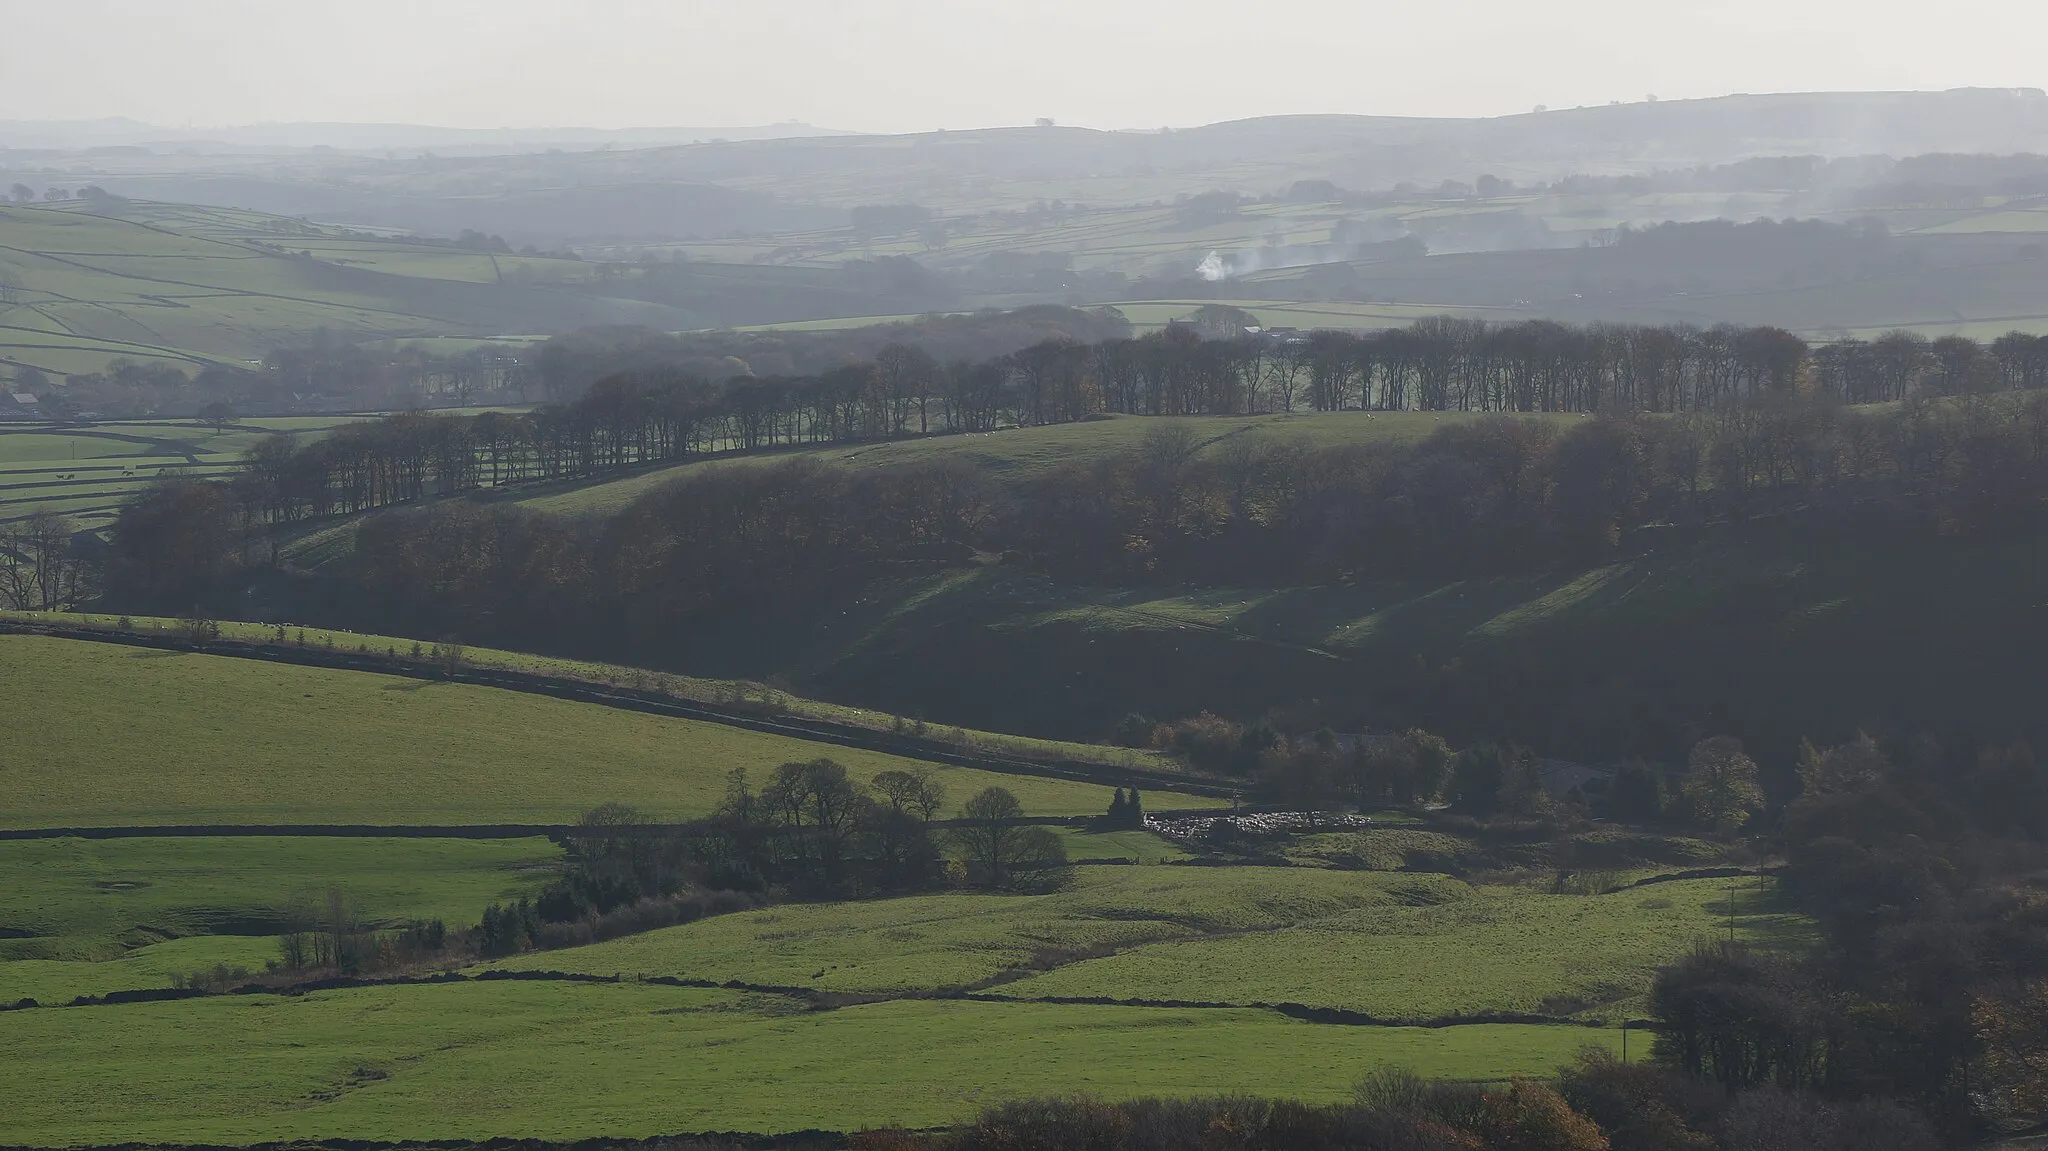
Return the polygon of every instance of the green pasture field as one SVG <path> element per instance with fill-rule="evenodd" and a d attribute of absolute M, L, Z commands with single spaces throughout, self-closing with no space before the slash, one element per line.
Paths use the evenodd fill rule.
<path fill-rule="evenodd" d="M 1070 860 L 1126 860 L 1134 864 L 1164 863 L 1189 858 L 1189 854 L 1154 832 L 1137 830 L 1102 831 L 1055 828 L 1064 841 Z"/>
<path fill-rule="evenodd" d="M 466 667 L 524 672 L 597 684 L 667 692 L 679 698 L 707 703 L 767 707 L 780 714 L 890 731 L 904 720 L 888 713 L 801 697 L 755 682 L 664 674 L 626 666 L 497 649 L 466 647 L 461 657 Z M 1101 745 L 935 726 L 927 734 L 974 751 L 1039 759 L 1062 758 L 1154 771 L 1174 772 L 1186 770 L 1178 760 L 1153 749 L 1112 748 Z M 316 648 L 408 655 L 421 642 L 411 638 L 286 625 L 286 643 Z M 0 611 L 0 619 L 120 630 L 123 618 L 136 633 L 178 632 L 182 621 L 160 617 L 123 617 L 102 614 Z M 278 625 L 217 620 L 223 641 L 264 646 L 276 642 Z M 347 550 L 355 524 L 350 521 L 319 533 L 312 546 Z M 1183 795 L 1170 797 L 1171 806 L 1214 807 L 1220 801 Z"/>
<path fill-rule="evenodd" d="M 1641 1011 L 1652 973 L 1702 940 L 1726 937 L 1730 886 L 1750 881 L 1678 880 L 1596 896 L 1554 895 L 1523 887 L 1472 887 L 1440 875 L 1327 871 L 1307 868 L 1082 867 L 1071 890 L 1045 895 L 937 895 L 861 903 L 787 906 L 734 915 L 576 949 L 521 956 L 499 967 L 635 977 L 659 975 L 849 992 L 894 992 L 992 985 L 996 993 L 1024 999 L 1087 997 L 1259 1004 L 1292 1002 L 1366 1012 L 1380 1018 L 1416 1020 L 1505 1012 L 1600 1018 Z M 1737 889 L 1735 938 L 1772 947 L 1804 946 L 1811 928 L 1766 894 Z"/>
<path fill-rule="evenodd" d="M 849 903 L 790 905 L 702 920 L 692 924 L 573 949 L 517 957 L 497 964 L 507 969 L 567 971 L 606 975 L 661 975 L 840 991 L 886 992 L 971 986 L 1032 960 L 1037 953 L 1134 946 L 1148 941 L 1272 930 L 1400 901 L 1418 892 L 1449 901 L 1470 895 L 1464 885 L 1440 876 L 1393 876 L 1297 869 L 1154 866 L 1079 867 L 1071 889 L 1044 895 L 941 894 Z M 1197 995 L 1180 998 L 1225 1000 L 1224 996 Z M 1136 988 L 1115 997 L 1145 996 Z"/>
<path fill-rule="evenodd" d="M 24 959 L 0 960 L 0 1005 L 10 1005 L 29 998 L 44 1006 L 68 1004 L 80 996 L 100 996 L 115 992 L 170 987 L 197 972 L 211 972 L 219 966 L 260 973 L 281 954 L 276 936 L 222 935 L 195 935 L 142 946 L 108 960 Z"/>
<path fill-rule="evenodd" d="M 0 728 L 10 733 L 0 820 L 14 827 L 198 824 L 403 824 L 562 823 L 605 801 L 631 802 L 669 820 L 703 816 L 721 799 L 729 770 L 744 766 L 759 783 L 780 763 L 830 755 L 861 780 L 884 770 L 933 766 L 954 808 L 985 786 L 1005 786 L 1035 815 L 1097 814 L 1107 808 L 1112 789 L 1090 784 L 922 764 L 898 757 L 729 727 L 480 686 L 27 636 L 0 636 Z M 1203 806 L 1202 801 L 1160 793 L 1152 806 Z"/>
<path fill-rule="evenodd" d="M 533 896 L 552 879 L 562 851 L 546 839 L 491 840 L 318 837 L 168 837 L 98 840 L 72 838 L 0 842 L 0 1004 L 30 997 L 44 1003 L 66 1002 L 75 996 L 169 985 L 169 980 L 223 963 L 258 971 L 278 955 L 276 936 L 286 929 L 294 906 L 317 904 L 333 889 L 342 892 L 366 924 L 392 928 L 414 919 L 440 919 L 457 928 L 475 923 L 487 904 Z"/>
<path fill-rule="evenodd" d="M 109 960 L 132 946 L 198 935 L 276 935 L 294 902 L 335 889 L 345 892 L 366 922 L 389 927 L 416 918 L 471 924 L 486 904 L 533 895 L 553 877 L 562 851 L 543 837 L 504 840 L 328 837 L 170 837 L 109 839 L 70 838 L 0 841 L 0 924 L 11 938 L 0 938 L 0 958 Z M 0 1000 L 4 998 L 5 966 L 0 964 Z"/>
<path fill-rule="evenodd" d="M 0 1013 L 0 1047 L 9 1052 L 9 1075 L 0 1076 L 0 1144 L 47 1146 L 87 1143 L 243 1143 L 326 1138 L 389 1140 L 649 1136 L 686 1131 L 836 1129 L 954 1123 L 1003 1098 L 1082 1092 L 1101 1096 L 1259 1094 L 1337 1101 L 1371 1069 L 1397 1064 L 1434 1077 L 1485 1080 L 1545 1074 L 1590 1045 L 1617 1047 L 1618 1032 L 1571 1026 L 1473 1026 L 1430 1030 L 1315 1025 L 1256 1010 L 1201 1010 L 898 1001 L 810 1013 L 781 998 L 634 984 L 471 983 L 329 991 L 293 998 L 253 996 Z"/>
<path fill-rule="evenodd" d="M 1734 897 L 1734 939 L 1769 947 L 1801 947 L 1812 942 L 1812 926 L 1750 880 L 1673 881 L 1593 896 L 1539 894 L 1522 887 L 1478 887 L 1435 903 L 1420 893 L 1408 905 L 1390 904 L 1347 911 L 1283 930 L 1142 945 L 1104 958 L 1086 960 L 1006 985 L 1000 993 L 1024 998 L 1098 996 L 1256 1003 L 1296 1002 L 1355 1010 L 1388 1019 L 1428 1019 L 1496 1012 L 1522 1012 L 1603 1018 L 1642 1012 L 1654 969 L 1681 957 L 1698 942 L 1728 938 L 1730 897 Z"/>
<path fill-rule="evenodd" d="M 1374 871 L 1394 872 L 1406 869 L 1417 859 L 1455 858 L 1470 850 L 1471 842 L 1454 835 L 1412 827 L 1397 827 L 1303 835 L 1294 838 L 1285 849 L 1286 857 L 1296 863 L 1310 866 L 1353 867 Z"/>

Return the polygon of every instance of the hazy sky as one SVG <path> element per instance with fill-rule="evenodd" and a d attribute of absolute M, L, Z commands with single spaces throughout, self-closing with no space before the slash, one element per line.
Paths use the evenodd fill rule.
<path fill-rule="evenodd" d="M 1259 0 L 0 0 L 0 120 L 124 116 L 177 126 L 296 120 L 409 122 L 457 126 L 740 126 L 797 118 L 823 126 L 883 131 L 1025 123 L 1038 116 L 1097 127 L 1155 127 L 1291 112 L 1481 115 L 1612 101 L 1793 90 L 2048 85 L 2048 3 L 2026 0 Z"/>

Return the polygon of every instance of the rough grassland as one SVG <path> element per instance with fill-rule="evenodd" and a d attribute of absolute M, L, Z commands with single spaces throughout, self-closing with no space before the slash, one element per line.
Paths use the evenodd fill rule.
<path fill-rule="evenodd" d="M 528 983 L 419 986 L 326 992 L 295 999 L 246 997 L 0 1013 L 0 1048 L 8 1052 L 9 1074 L 0 1077 L 0 1144 L 37 1145 L 125 1142 L 247 1142 L 312 1138 L 405 1139 L 636 1136 L 698 1130 L 782 1130 L 957 1122 L 997 1098 L 1078 1092 L 1103 1095 L 1257 1093 L 1337 1100 L 1364 1072 L 1386 1064 L 1410 1065 L 1424 1075 L 1484 1079 L 1545 1073 L 1586 1044 L 1612 1045 L 1617 1033 L 1576 1027 L 1353 1028 L 1300 1023 L 1266 1012 L 904 1001 L 793 1015 L 788 1001 L 639 985 L 591 986 Z"/>
<path fill-rule="evenodd" d="M 1348 910 L 1392 904 L 1421 891 L 1433 898 L 1454 899 L 1469 893 L 1463 884 L 1438 876 L 1398 876 L 1291 869 L 1144 866 L 1081 868 L 1071 890 L 1041 896 L 945 894 L 866 902 L 785 906 L 721 917 L 581 948 L 524 956 L 500 964 L 509 969 L 574 971 L 597 974 L 660 975 L 847 991 L 889 991 L 954 987 L 975 983 L 1029 960 L 1040 950 L 1063 951 L 1232 932 L 1270 930 L 1338 915 Z M 1184 995 L 1189 1000 L 1226 1000 L 1222 995 Z M 1140 988 L 1116 995 L 1144 996 Z"/>
<path fill-rule="evenodd" d="M 1655 968 L 1681 956 L 1699 941 L 1726 937 L 1730 884 L 1754 882 L 1710 879 L 1665 883 L 1597 896 L 1542 895 L 1523 888 L 1479 887 L 1461 899 L 1411 906 L 1381 905 L 1352 910 L 1279 931 L 1246 933 L 1186 942 L 1162 942 L 1071 965 L 1003 987 L 1002 992 L 1022 997 L 1110 996 L 1254 1003 L 1297 1002 L 1355 1010 L 1388 1019 L 1427 1019 L 1501 1012 L 1603 1017 L 1641 1011 Z M 1749 885 L 1736 890 L 1736 939 L 1769 947 L 1805 942 L 1807 924 Z"/>
<path fill-rule="evenodd" d="M 603 801 L 629 802 L 672 820 L 703 816 L 718 803 L 728 770 L 744 766 L 759 780 L 780 763 L 828 755 L 863 780 L 884 769 L 919 766 L 898 757 L 731 728 L 489 688 L 26 636 L 0 636 L 0 729 L 8 733 L 7 755 L 0 763 L 1 824 L 17 827 L 197 824 L 457 824 L 566 822 Z M 963 769 L 939 768 L 953 806 L 988 785 L 1006 786 L 1033 814 L 1086 814 L 1107 809 L 1109 787 Z"/>

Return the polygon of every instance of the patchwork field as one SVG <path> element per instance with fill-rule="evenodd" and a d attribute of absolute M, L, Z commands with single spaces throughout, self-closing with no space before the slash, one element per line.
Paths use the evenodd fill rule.
<path fill-rule="evenodd" d="M 1804 947 L 1809 927 L 1747 881 L 1683 880 L 1593 896 L 1547 894 L 1533 871 L 1514 884 L 1477 885 L 1430 872 L 1360 869 L 1480 850 L 1474 843 L 1391 812 L 1381 830 L 1303 836 L 1290 850 L 1305 866 L 1189 866 L 1186 852 L 1147 832 L 1061 829 L 1071 857 L 1096 861 L 1040 895 L 957 891 L 848 902 L 786 902 L 598 943 L 495 960 L 455 981 L 68 1007 L 74 997 L 172 986 L 216 967 L 263 972 L 297 906 L 339 890 L 373 926 L 437 917 L 460 933 L 490 904 L 531 896 L 561 873 L 563 851 L 547 840 L 198 836 L 0 841 L 0 1004 L 31 998 L 44 1006 L 1 1012 L 0 1143 L 45 1146 L 118 1141 L 245 1143 L 303 1139 L 591 1138 L 696 1131 L 946 1125 L 1007 1096 L 1085 1092 L 1102 1096 L 1252 1092 L 1338 1100 L 1362 1074 L 1388 1064 L 1467 1081 L 1545 1074 L 1586 1045 L 1618 1046 L 1620 1022 L 1640 1014 L 1652 967 L 1727 932 L 1761 947 Z M 821 750 L 801 741 L 480 687 L 30 636 L 0 636 L 0 718 L 11 737 L 1 765 L 9 825 L 556 821 L 613 798 L 676 817 L 706 811 L 731 765 L 762 769 Z M 1012 788 L 1035 813 L 1099 812 L 1103 787 L 946 769 L 951 803 L 990 781 Z M 1304 1022 L 1275 1004 L 1338 1008 L 1432 1027 Z M 826 748 L 861 775 L 905 761 Z M 1461 1024 L 1451 1017 L 1535 1014 L 1552 1022 Z M 704 991 L 647 981 L 657 976 L 743 985 Z"/>
<path fill-rule="evenodd" d="M 238 421 L 223 428 L 195 421 L 110 422 L 78 427 L 0 425 L 0 521 L 22 518 L 39 511 L 57 512 L 72 518 L 80 528 L 100 528 L 110 523 L 122 504 L 155 479 L 173 477 L 220 479 L 234 475 L 243 453 L 264 437 L 281 432 L 319 436 L 352 417 L 278 417 Z"/>
<path fill-rule="evenodd" d="M 61 375 L 102 370 L 113 358 L 165 361 L 189 371 L 210 363 L 240 364 L 325 331 L 358 339 L 544 333 L 600 323 L 646 323 L 665 328 L 694 327 L 687 313 L 653 304 L 552 289 L 590 277 L 589 267 L 577 261 L 498 256 L 441 245 L 406 244 L 274 216 L 194 206 L 128 202 L 93 212 L 74 202 L 60 206 L 0 206 L 0 281 L 11 289 L 0 303 L 0 363 Z"/>

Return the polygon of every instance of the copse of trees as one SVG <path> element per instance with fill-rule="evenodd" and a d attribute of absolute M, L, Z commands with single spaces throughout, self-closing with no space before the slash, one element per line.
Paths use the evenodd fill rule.
<path fill-rule="evenodd" d="M 75 543 L 76 524 L 66 517 L 50 512 L 36 512 L 17 520 L 0 522 L 0 607 L 22 610 L 50 611 L 88 598 L 97 592 L 98 569 Z"/>
<path fill-rule="evenodd" d="M 723 800 L 711 819 L 686 826 L 659 825 L 647 812 L 623 804 L 605 803 L 584 814 L 564 838 L 568 861 L 562 876 L 533 899 L 486 908 L 475 934 L 475 948 L 485 956 L 586 943 L 752 906 L 773 897 L 860 897 L 931 889 L 948 883 L 941 838 L 930 825 L 945 804 L 945 788 L 925 770 L 882 772 L 866 784 L 851 778 L 843 765 L 823 757 L 780 765 L 758 789 L 743 768 L 731 771 Z"/>
<path fill-rule="evenodd" d="M 1961 1144 L 1988 1130 L 2021 1128 L 2048 1112 L 2048 904 L 2031 878 L 2048 859 L 2048 775 L 2027 747 L 1915 739 L 1885 745 L 1863 735 L 1835 748 L 1802 748 L 1802 794 L 1782 812 L 1783 892 L 1821 924 L 1826 944 L 1806 958 L 1756 953 L 1728 944 L 1707 946 L 1660 972 L 1652 995 L 1658 1064 L 1736 1092 L 1763 1091 L 1837 1108 L 1855 1099 L 1885 1098 Z M 1711 739 L 1699 751 L 1693 776 L 1720 780 L 1740 751 Z"/>

